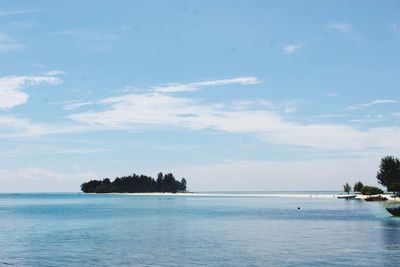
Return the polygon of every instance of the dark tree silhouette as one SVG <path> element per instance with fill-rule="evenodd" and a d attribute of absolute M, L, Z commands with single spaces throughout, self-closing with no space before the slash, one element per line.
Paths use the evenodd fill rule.
<path fill-rule="evenodd" d="M 357 181 L 354 185 L 353 190 L 356 192 L 361 192 L 361 191 L 364 186 L 360 180 L 358 183 Z"/>
<path fill-rule="evenodd" d="M 360 190 L 361 194 L 366 195 L 375 195 L 382 194 L 384 193 L 382 189 L 376 187 L 370 186 L 365 186 Z"/>
<path fill-rule="evenodd" d="M 109 178 L 106 178 L 102 180 L 91 180 L 81 185 L 81 190 L 86 193 L 110 193 L 114 192 L 119 193 L 133 193 L 156 192 L 170 192 L 174 193 L 179 192 L 186 192 L 186 180 L 182 178 L 181 182 L 177 181 L 174 176 L 170 173 L 165 175 L 165 177 L 162 173 L 158 173 L 157 180 L 155 180 L 151 177 L 143 175 L 139 176 L 135 174 L 129 176 L 119 177 L 116 178 L 111 182 Z"/>
<path fill-rule="evenodd" d="M 380 164 L 379 170 L 377 174 L 377 179 L 379 183 L 387 188 L 387 191 L 397 193 L 397 195 L 400 191 L 400 163 L 399 159 L 392 156 L 387 156 L 383 158 L 382 157 Z"/>
<path fill-rule="evenodd" d="M 180 182 L 177 182 L 178 186 L 178 191 L 186 191 L 186 183 L 187 183 L 185 178 L 182 178 Z"/>
<path fill-rule="evenodd" d="M 347 183 L 344 185 L 343 186 L 344 192 L 347 192 L 349 195 L 349 193 L 351 190 L 351 186 Z"/>

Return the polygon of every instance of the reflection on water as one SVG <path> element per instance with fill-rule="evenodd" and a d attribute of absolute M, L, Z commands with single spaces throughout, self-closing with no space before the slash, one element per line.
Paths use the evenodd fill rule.
<path fill-rule="evenodd" d="M 400 218 L 392 217 L 390 217 L 382 222 L 383 228 L 382 226 L 383 231 L 383 235 L 385 243 L 386 244 L 388 249 L 395 249 L 400 251 Z"/>
<path fill-rule="evenodd" d="M 383 244 L 385 248 L 385 266 L 399 266 L 400 262 L 400 218 L 394 217 L 390 217 L 382 221 L 382 232 Z"/>

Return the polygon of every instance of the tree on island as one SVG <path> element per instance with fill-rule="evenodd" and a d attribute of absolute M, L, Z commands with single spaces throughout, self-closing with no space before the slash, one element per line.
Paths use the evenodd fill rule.
<path fill-rule="evenodd" d="M 173 193 L 182 192 L 186 192 L 186 179 L 184 178 L 180 181 L 176 180 L 172 173 L 164 175 L 161 173 L 159 173 L 156 181 L 151 177 L 143 175 L 139 176 L 135 174 L 129 176 L 119 177 L 115 178 L 113 182 L 108 178 L 101 180 L 91 180 L 82 184 L 81 186 L 81 190 L 86 193 L 135 193 L 158 192 L 169 192 Z"/>
<path fill-rule="evenodd" d="M 380 164 L 379 170 L 377 174 L 377 179 L 379 183 L 387 188 L 387 191 L 392 192 L 395 194 L 399 194 L 400 192 L 400 161 L 399 159 L 392 156 L 387 156 L 383 158 L 382 157 Z"/>
<path fill-rule="evenodd" d="M 343 186 L 344 192 L 347 192 L 348 195 L 351 190 L 351 186 L 347 183 L 344 185 Z"/>
<path fill-rule="evenodd" d="M 361 192 L 361 191 L 364 186 L 362 182 L 360 181 L 359 181 L 355 183 L 353 187 L 354 192 Z"/>
<path fill-rule="evenodd" d="M 362 195 L 376 195 L 385 193 L 383 191 L 383 190 L 377 187 L 371 186 L 363 186 L 360 192 L 361 192 Z"/>

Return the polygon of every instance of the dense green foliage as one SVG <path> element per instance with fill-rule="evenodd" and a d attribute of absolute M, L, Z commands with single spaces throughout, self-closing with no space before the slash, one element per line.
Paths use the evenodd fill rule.
<path fill-rule="evenodd" d="M 91 180 L 81 185 L 81 190 L 86 193 L 135 193 L 158 192 L 169 192 L 173 193 L 180 192 L 185 192 L 187 183 L 185 177 L 180 181 L 175 180 L 175 177 L 171 173 L 164 175 L 160 172 L 156 180 L 151 177 L 142 175 L 139 176 L 135 174 L 129 175 L 131 176 L 117 177 L 112 183 L 108 177 L 102 180 Z"/>
<path fill-rule="evenodd" d="M 343 184 L 343 188 L 344 192 L 350 193 L 349 192 L 351 191 L 351 187 L 347 182 L 344 186 Z"/>
<path fill-rule="evenodd" d="M 361 192 L 361 191 L 364 186 L 362 182 L 360 181 L 355 183 L 353 188 L 354 192 Z"/>
<path fill-rule="evenodd" d="M 364 195 L 373 195 L 381 194 L 385 193 L 379 188 L 371 186 L 363 186 L 361 190 L 361 193 Z"/>
<path fill-rule="evenodd" d="M 380 164 L 380 168 L 377 174 L 377 178 L 379 183 L 387 188 L 387 191 L 391 192 L 398 193 L 400 192 L 400 161 L 399 159 L 392 156 L 388 156 L 383 158 L 382 157 Z"/>

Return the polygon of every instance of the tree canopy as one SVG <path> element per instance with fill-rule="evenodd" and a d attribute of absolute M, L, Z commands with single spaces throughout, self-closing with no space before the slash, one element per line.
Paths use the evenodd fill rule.
<path fill-rule="evenodd" d="M 362 195 L 373 195 L 382 194 L 384 193 L 382 189 L 376 187 L 370 186 L 365 186 L 363 187 L 362 187 L 361 191 L 360 191 Z"/>
<path fill-rule="evenodd" d="M 355 183 L 353 187 L 353 190 L 356 192 L 361 192 L 361 191 L 364 186 L 362 182 L 360 181 L 359 181 Z"/>
<path fill-rule="evenodd" d="M 349 192 L 351 191 L 351 187 L 347 182 L 344 186 L 343 184 L 343 188 L 344 192 L 350 193 Z"/>
<path fill-rule="evenodd" d="M 382 157 L 380 164 L 379 170 L 377 174 L 377 179 L 379 183 L 387 188 L 387 191 L 391 192 L 398 193 L 400 192 L 400 161 L 399 159 L 392 156 L 387 156 L 383 158 Z"/>
<path fill-rule="evenodd" d="M 132 175 L 120 177 L 115 178 L 113 182 L 108 178 L 101 180 L 91 180 L 82 184 L 81 186 L 81 190 L 86 193 L 135 193 L 158 192 L 169 192 L 173 193 L 180 192 L 186 192 L 186 185 L 187 183 L 184 177 L 181 181 L 177 181 L 172 173 L 165 174 L 159 173 L 156 180 L 149 176 L 132 174 Z"/>

